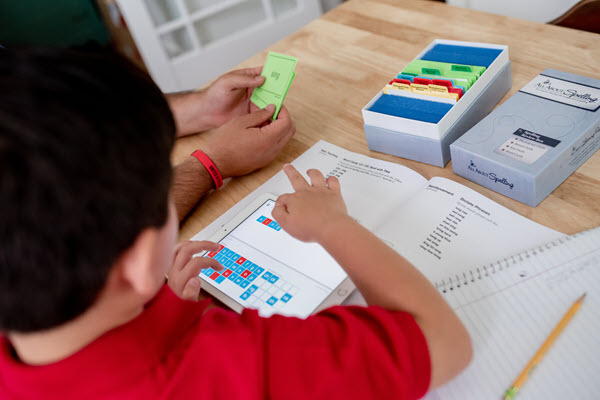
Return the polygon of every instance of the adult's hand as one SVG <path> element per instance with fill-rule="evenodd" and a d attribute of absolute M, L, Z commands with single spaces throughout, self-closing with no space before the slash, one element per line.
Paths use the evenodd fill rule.
<path fill-rule="evenodd" d="M 167 95 L 167 99 L 174 115 L 177 127 L 177 136 L 183 136 L 219 127 L 237 117 L 245 115 L 257 110 L 257 106 L 250 102 L 250 98 L 254 89 L 264 83 L 264 78 L 260 74 L 262 67 L 257 67 L 232 71 L 221 76 L 205 90 L 187 93 Z"/>
<path fill-rule="evenodd" d="M 286 144 L 295 132 L 295 127 L 286 108 L 282 107 L 275 121 L 269 121 L 275 110 L 273 104 L 264 108 L 234 119 L 219 128 L 207 141 L 202 150 L 208 155 L 219 170 L 224 179 L 235 176 L 245 175 L 270 163 Z"/>

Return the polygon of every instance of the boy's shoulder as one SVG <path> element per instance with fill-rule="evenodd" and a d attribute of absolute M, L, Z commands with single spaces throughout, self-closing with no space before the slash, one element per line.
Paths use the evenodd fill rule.
<path fill-rule="evenodd" d="M 19 393 L 23 398 L 48 397 L 49 392 L 62 399 L 88 397 L 137 398 L 145 397 L 156 398 L 160 392 L 167 398 L 195 396 L 199 393 L 211 393 L 216 397 L 248 399 L 273 398 L 293 398 L 312 395 L 318 386 L 337 397 L 342 394 L 372 397 L 380 389 L 383 396 L 394 392 L 395 398 L 416 398 L 426 392 L 430 376 L 429 356 L 425 339 L 413 318 L 405 313 L 392 313 L 377 307 L 335 307 L 305 320 L 280 316 L 261 318 L 255 310 L 246 310 L 241 314 L 218 308 L 207 310 L 211 300 L 196 303 L 181 300 L 166 286 L 136 319 L 107 333 L 74 355 L 57 363 L 35 369 L 18 363 L 4 346 L 0 355 L 0 393 Z M 390 386 L 390 379 L 398 383 Z M 367 373 L 377 370 L 378 374 Z"/>

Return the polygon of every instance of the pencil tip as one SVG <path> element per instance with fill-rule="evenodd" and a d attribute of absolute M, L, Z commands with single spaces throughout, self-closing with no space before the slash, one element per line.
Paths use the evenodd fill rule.
<path fill-rule="evenodd" d="M 581 301 L 586 297 L 587 293 L 586 291 L 577 301 Z"/>

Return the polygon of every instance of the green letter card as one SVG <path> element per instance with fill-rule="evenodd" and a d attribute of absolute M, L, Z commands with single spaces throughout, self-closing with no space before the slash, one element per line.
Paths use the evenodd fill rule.
<path fill-rule="evenodd" d="M 295 76 L 294 69 L 297 62 L 297 58 L 281 54 L 270 52 L 265 62 L 261 75 L 265 77 L 265 82 L 259 87 L 253 90 L 251 101 L 259 107 L 263 108 L 270 104 L 274 104 L 276 108 L 271 120 L 275 120 L 283 103 L 284 99 Z"/>

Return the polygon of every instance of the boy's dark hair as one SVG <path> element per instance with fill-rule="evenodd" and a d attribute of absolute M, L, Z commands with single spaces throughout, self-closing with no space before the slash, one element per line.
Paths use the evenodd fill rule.
<path fill-rule="evenodd" d="M 149 77 L 126 60 L 112 53 L 97 54 L 55 49 L 0 50 L 0 331 L 28 332 L 51 328 L 74 318 L 90 307 L 105 284 L 110 268 L 119 255 L 131 245 L 144 228 L 164 226 L 168 213 L 168 193 L 171 179 L 170 152 L 174 142 L 175 126 L 171 112 L 161 92 Z"/>

